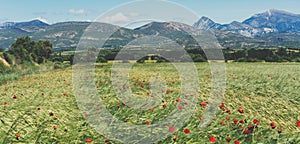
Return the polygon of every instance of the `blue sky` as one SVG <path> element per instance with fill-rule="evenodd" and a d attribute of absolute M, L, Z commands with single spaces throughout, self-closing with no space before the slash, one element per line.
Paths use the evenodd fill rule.
<path fill-rule="evenodd" d="M 131 1 L 129 0 L 0 0 L 1 3 L 0 8 L 0 23 L 11 21 L 28 21 L 33 19 L 40 18 L 45 19 L 49 23 L 53 23 L 65 21 L 92 21 L 96 19 L 100 14 L 109 10 L 119 5 Z M 229 23 L 235 20 L 242 21 L 254 14 L 258 13 L 263 12 L 269 9 L 279 9 L 288 11 L 294 13 L 300 14 L 300 1 L 296 0 L 168 0 L 179 4 L 194 11 L 199 17 L 206 16 L 219 23 Z"/>

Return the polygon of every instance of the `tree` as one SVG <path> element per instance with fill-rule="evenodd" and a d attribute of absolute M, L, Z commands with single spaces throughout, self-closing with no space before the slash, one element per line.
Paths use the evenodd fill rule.
<path fill-rule="evenodd" d="M 31 61 L 39 63 L 39 64 L 50 58 L 50 54 L 53 52 L 52 49 L 52 44 L 50 41 L 46 40 L 41 40 L 37 42 L 34 41 L 28 36 L 24 37 L 22 37 L 17 39 L 11 46 L 11 50 L 9 50 L 9 53 L 15 57 L 17 65 L 18 64 L 23 63 L 26 61 Z"/>

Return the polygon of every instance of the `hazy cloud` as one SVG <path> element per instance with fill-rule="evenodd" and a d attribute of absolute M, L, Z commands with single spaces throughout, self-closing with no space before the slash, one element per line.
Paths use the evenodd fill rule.
<path fill-rule="evenodd" d="M 69 12 L 71 14 L 88 14 L 91 12 L 89 10 L 81 9 L 70 9 Z"/>
<path fill-rule="evenodd" d="M 110 23 L 119 22 L 125 22 L 129 21 L 129 17 L 126 16 L 122 13 L 117 13 L 117 14 L 107 17 L 104 19 L 106 22 L 112 22 Z"/>

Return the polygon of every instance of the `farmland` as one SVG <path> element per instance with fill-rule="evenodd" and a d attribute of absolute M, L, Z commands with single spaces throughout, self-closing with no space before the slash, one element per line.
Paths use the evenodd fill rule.
<path fill-rule="evenodd" d="M 184 117 L 188 122 L 181 128 L 172 127 L 172 123 L 165 128 L 168 136 L 156 143 L 208 143 L 212 142 L 223 143 L 233 142 L 248 143 L 300 143 L 300 106 L 300 63 L 226 63 L 226 90 L 223 102 L 218 108 L 217 117 L 204 129 L 198 129 L 198 125 L 204 120 L 203 114 L 209 105 L 208 100 L 210 96 L 212 77 L 208 63 L 195 63 L 199 74 L 194 78 L 199 80 L 200 84 L 195 111 L 191 117 Z M 1 103 L 0 108 L 0 143 L 83 143 L 92 141 L 94 143 L 120 143 L 100 134 L 84 119 L 91 117 L 88 113 L 82 113 L 78 107 L 73 90 L 81 88 L 73 86 L 72 73 L 72 67 L 60 70 L 24 76 L 17 80 L 6 82 L 0 86 Z M 95 87 L 107 110 L 116 118 L 129 124 L 149 126 L 160 121 L 175 109 L 184 109 L 187 104 L 180 98 L 181 86 L 179 75 L 171 63 L 154 63 L 134 64 L 129 76 L 129 84 L 127 88 L 131 88 L 132 92 L 138 97 L 146 99 L 151 97 L 151 78 L 158 76 L 166 82 L 167 88 L 158 89 L 164 97 L 158 105 L 146 110 L 138 110 L 117 99 L 110 79 L 111 75 L 110 70 L 112 64 L 103 63 L 96 66 L 96 71 Z M 98 111 L 105 110 L 99 107 Z"/>

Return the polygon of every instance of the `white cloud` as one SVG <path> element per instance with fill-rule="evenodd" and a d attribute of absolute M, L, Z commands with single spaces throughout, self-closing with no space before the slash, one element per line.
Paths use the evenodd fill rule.
<path fill-rule="evenodd" d="M 122 13 L 117 13 L 117 14 L 107 17 L 105 17 L 104 21 L 105 19 L 105 21 L 110 23 L 121 22 L 125 22 L 129 21 L 129 17 L 126 16 Z"/>
<path fill-rule="evenodd" d="M 74 9 L 70 9 L 69 12 L 71 14 L 86 14 L 90 13 L 90 11 L 83 9 L 77 9 L 79 10 Z"/>

